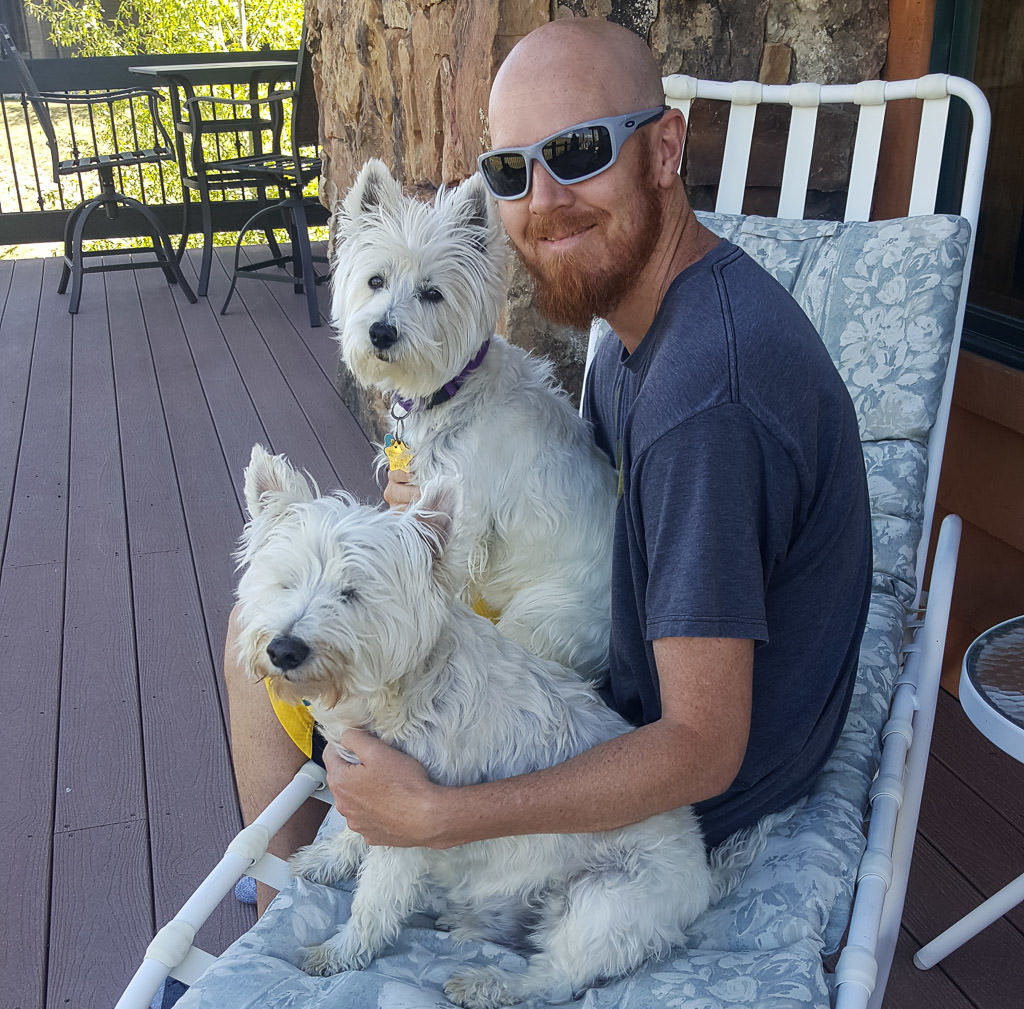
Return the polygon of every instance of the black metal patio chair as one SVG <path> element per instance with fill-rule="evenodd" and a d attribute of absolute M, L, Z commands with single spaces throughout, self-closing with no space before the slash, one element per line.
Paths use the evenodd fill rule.
<path fill-rule="evenodd" d="M 220 314 L 226 314 L 238 279 L 251 278 L 291 283 L 296 293 L 305 293 L 310 325 L 315 328 L 321 324 L 316 287 L 327 278 L 316 272 L 314 262 L 327 262 L 326 257 L 314 255 L 309 240 L 307 207 L 321 207 L 316 197 L 304 194 L 308 184 L 322 173 L 322 160 L 319 154 L 319 109 L 315 93 L 311 61 L 304 36 L 298 54 L 295 84 L 293 90 L 271 93 L 264 103 L 291 102 L 290 150 L 235 159 L 220 164 L 262 178 L 268 187 L 276 188 L 283 196 L 277 202 L 256 211 L 241 228 L 236 243 L 231 282 Z M 279 215 L 289 235 L 290 252 L 286 254 L 272 247 L 270 258 L 251 263 L 240 264 L 241 248 L 247 232 L 258 226 L 266 231 L 271 226 L 268 219 Z M 198 97 L 192 100 L 197 103 L 213 100 Z"/>
<path fill-rule="evenodd" d="M 170 284 L 177 283 L 190 302 L 198 300 L 183 275 L 166 229 L 150 207 L 119 190 L 114 173 L 121 181 L 123 169 L 174 159 L 169 136 L 159 118 L 159 93 L 149 88 L 132 88 L 96 93 L 80 94 L 41 92 L 6 26 L 0 24 L 0 55 L 14 64 L 27 102 L 31 104 L 50 151 L 54 183 L 68 176 L 97 174 L 101 192 L 77 205 L 67 219 L 64 238 L 64 264 L 57 292 L 64 293 L 71 279 L 69 313 L 78 313 L 84 273 L 130 269 L 161 268 Z M 152 245 L 139 251 L 153 251 L 155 260 L 84 265 L 87 257 L 109 254 L 109 250 L 82 250 L 86 224 L 93 213 L 101 208 L 109 219 L 115 219 L 124 208 L 138 212 L 147 223 Z M 73 109 L 106 106 L 112 113 L 115 106 L 124 109 L 122 136 L 114 129 L 109 140 L 92 127 L 79 137 L 71 126 L 72 157 L 62 159 L 59 140 L 50 112 L 50 106 L 63 106 L 71 124 Z M 90 140 L 91 153 L 82 153 L 79 141 Z M 142 142 L 151 140 L 150 147 Z"/>

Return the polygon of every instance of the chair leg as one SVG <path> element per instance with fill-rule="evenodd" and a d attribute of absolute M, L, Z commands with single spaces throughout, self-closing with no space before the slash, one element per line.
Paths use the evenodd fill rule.
<path fill-rule="evenodd" d="M 104 196 L 97 196 L 77 208 L 80 212 L 72 229 L 70 270 L 71 278 L 71 288 L 69 306 L 69 314 L 77 314 L 80 304 L 84 267 L 82 245 L 85 224 L 93 211 L 108 202 Z"/>
<path fill-rule="evenodd" d="M 148 207 L 136 199 L 122 195 L 119 200 L 126 206 L 139 212 L 150 225 L 154 241 L 153 251 L 169 283 L 177 283 L 190 303 L 196 303 L 197 298 L 183 274 L 168 233 L 153 211 Z"/>
<path fill-rule="evenodd" d="M 74 229 L 79 218 L 85 209 L 87 203 L 83 202 L 73 209 L 66 221 L 64 232 L 64 259 L 62 267 L 62 271 L 57 290 L 59 294 L 64 294 L 67 289 L 67 284 L 72 274 L 72 267 L 74 243 L 73 239 Z"/>
<path fill-rule="evenodd" d="M 307 220 L 304 201 L 301 195 L 295 198 L 292 210 L 292 218 L 295 231 L 293 238 L 293 249 L 298 248 L 301 265 L 302 282 L 305 290 L 310 326 L 315 328 L 321 325 L 317 293 L 316 275 L 313 264 L 312 251 L 309 240 Z"/>
<path fill-rule="evenodd" d="M 293 279 L 293 291 L 297 294 L 303 294 L 303 275 L 301 253 L 295 216 L 296 204 L 296 198 L 292 197 L 280 205 L 291 248 L 291 271 Z"/>
<path fill-rule="evenodd" d="M 180 241 L 175 252 L 175 257 L 179 263 L 183 256 L 191 233 L 189 226 L 190 198 L 190 191 L 188 187 L 183 185 L 182 189 L 183 209 Z"/>
<path fill-rule="evenodd" d="M 220 313 L 222 315 L 226 314 L 230 302 L 233 296 L 239 274 L 239 268 L 240 250 L 245 236 L 253 227 L 256 221 L 265 214 L 278 210 L 277 205 L 258 209 L 243 225 L 239 231 L 235 247 L 231 279 L 228 291 Z M 269 232 L 271 229 L 265 227 L 264 232 Z"/>
<path fill-rule="evenodd" d="M 204 194 L 201 200 L 203 244 L 198 290 L 199 295 L 207 296 L 211 270 L 213 250 L 212 223 L 212 214 L 208 194 Z"/>

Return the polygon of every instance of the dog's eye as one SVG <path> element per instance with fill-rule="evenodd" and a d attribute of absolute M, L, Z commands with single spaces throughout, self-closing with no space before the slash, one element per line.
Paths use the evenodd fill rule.
<path fill-rule="evenodd" d="M 426 288 L 417 292 L 417 297 L 422 301 L 430 303 L 437 303 L 443 300 L 443 294 L 436 288 Z"/>
<path fill-rule="evenodd" d="M 346 603 L 354 601 L 357 597 L 357 591 L 353 588 L 344 588 L 339 591 L 338 595 L 341 602 Z"/>
<path fill-rule="evenodd" d="M 369 278 L 368 284 L 370 288 L 375 290 L 383 288 L 385 283 L 384 278 L 379 275 L 374 275 Z"/>

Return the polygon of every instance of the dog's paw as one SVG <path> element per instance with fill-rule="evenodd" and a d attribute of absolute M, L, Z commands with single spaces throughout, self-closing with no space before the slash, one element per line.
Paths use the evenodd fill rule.
<path fill-rule="evenodd" d="M 508 973 L 498 968 L 486 967 L 465 970 L 454 975 L 445 983 L 443 990 L 448 1000 L 464 1009 L 496 1009 L 522 1001 L 522 994 L 512 990 Z"/>
<path fill-rule="evenodd" d="M 359 868 L 359 859 L 353 845 L 346 845 L 342 851 L 331 839 L 319 841 L 298 850 L 289 860 L 289 868 L 292 875 L 302 877 L 316 883 L 333 886 L 347 879 L 354 877 Z"/>
<path fill-rule="evenodd" d="M 344 932 L 318 946 L 309 948 L 301 964 L 303 971 L 309 975 L 325 977 L 353 970 L 362 970 L 373 961 L 373 953 L 364 947 L 357 947 L 345 941 Z"/>

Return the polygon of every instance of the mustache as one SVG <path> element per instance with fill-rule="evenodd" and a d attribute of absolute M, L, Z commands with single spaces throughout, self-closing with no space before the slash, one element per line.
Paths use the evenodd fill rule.
<path fill-rule="evenodd" d="M 593 209 L 562 208 L 543 215 L 533 216 L 527 222 L 524 233 L 527 241 L 534 244 L 542 241 L 562 238 L 600 223 L 604 215 L 601 211 Z"/>

